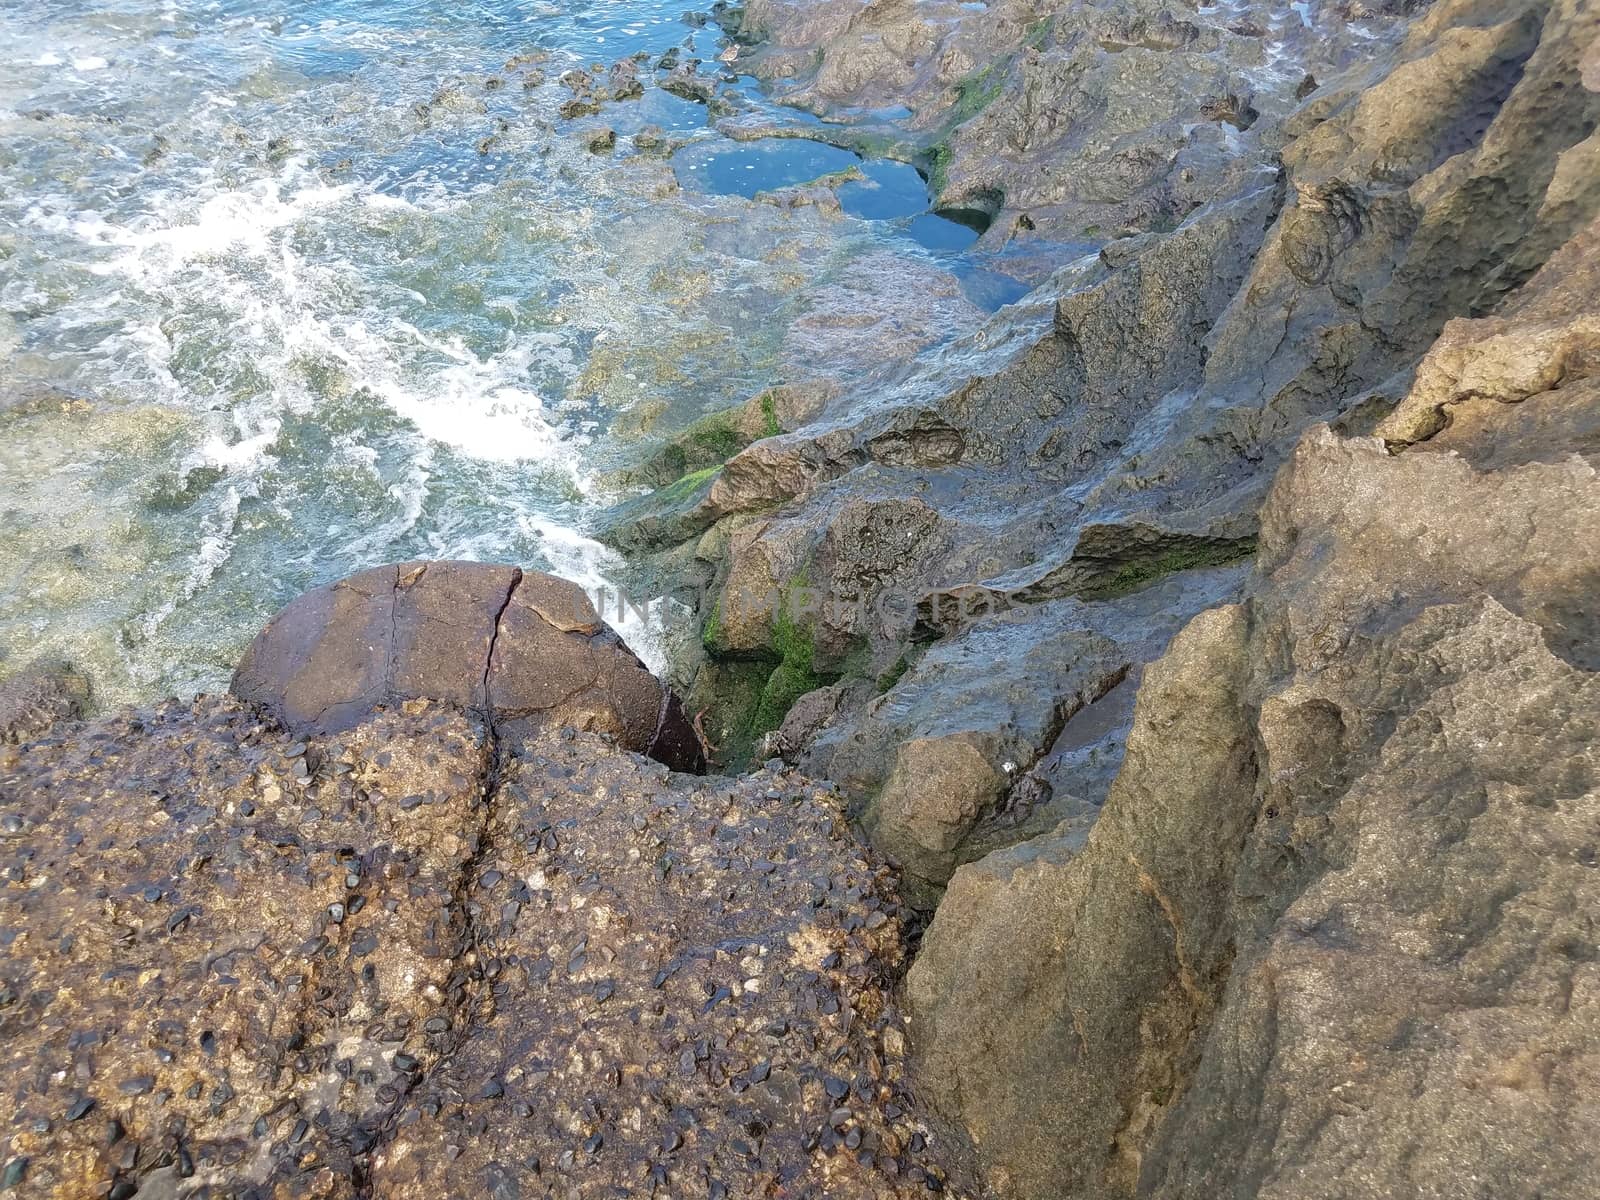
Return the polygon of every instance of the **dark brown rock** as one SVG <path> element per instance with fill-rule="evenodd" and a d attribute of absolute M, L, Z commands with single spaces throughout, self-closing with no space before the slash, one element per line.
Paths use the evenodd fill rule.
<path fill-rule="evenodd" d="M 353 727 L 377 708 L 423 697 L 487 716 L 493 725 L 564 725 L 613 735 L 623 747 L 650 754 L 678 770 L 703 771 L 704 753 L 679 704 L 599 618 L 583 590 L 565 580 L 508 566 L 462 562 L 413 562 L 376 568 L 300 596 L 274 618 L 246 651 L 232 681 L 232 693 L 260 705 L 293 732 L 334 732 Z"/>
<path fill-rule="evenodd" d="M 218 1194 L 289 1198 L 671 1195 L 698 1198 L 775 1194 L 873 1200 L 972 1195 L 951 1148 L 933 1136 L 906 1084 L 906 1028 L 891 991 L 904 961 L 903 931 L 891 874 L 857 842 L 828 790 L 787 772 L 716 781 L 681 776 L 590 734 L 542 729 L 493 736 L 479 718 L 418 698 L 339 733 L 287 735 L 233 696 L 126 712 L 25 747 L 0 746 L 0 937 L 0 1163 L 26 1162 L 6 1175 L 7 1197 L 103 1200 L 104 1196 Z"/>

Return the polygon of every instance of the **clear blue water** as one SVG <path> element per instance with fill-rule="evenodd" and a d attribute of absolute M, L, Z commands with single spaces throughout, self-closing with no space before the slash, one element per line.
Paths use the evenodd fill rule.
<path fill-rule="evenodd" d="M 728 146 L 716 140 L 691 144 L 673 156 L 677 176 L 684 186 L 712 193 L 749 198 L 847 173 L 852 177 L 837 186 L 836 193 L 843 213 L 863 220 L 886 222 L 885 231 L 902 235 L 936 254 L 952 254 L 970 249 L 982 234 L 981 224 L 957 220 L 929 208 L 927 181 L 911 164 L 885 159 L 865 160 L 855 153 L 827 143 L 796 137 L 770 137 Z"/>
<path fill-rule="evenodd" d="M 864 162 L 860 168 L 863 178 L 846 184 L 838 190 L 841 206 L 847 214 L 869 220 L 891 220 L 914 217 L 926 212 L 928 205 L 927 185 L 921 174 L 908 164 L 887 160 Z"/>
<path fill-rule="evenodd" d="M 753 198 L 763 192 L 795 186 L 855 167 L 860 159 L 850 151 L 816 141 L 791 138 L 769 138 L 753 142 L 723 146 L 711 141 L 690 147 L 674 156 L 674 167 L 683 185 L 712 193 Z"/>
<path fill-rule="evenodd" d="M 0 677 L 40 653 L 67 655 L 90 670 L 106 703 L 222 686 L 248 637 L 298 591 L 375 563 L 418 555 L 513 560 L 599 584 L 619 565 L 586 534 L 613 496 L 605 472 L 649 440 L 829 358 L 814 327 L 802 356 L 785 343 L 792 324 L 865 256 L 888 254 L 954 271 L 990 304 L 1020 287 L 958 253 L 957 236 L 912 207 L 911 169 L 871 162 L 841 196 L 845 218 L 747 200 L 740 146 L 715 133 L 707 108 L 647 85 L 644 97 L 573 123 L 558 118 L 564 71 L 676 46 L 715 69 L 721 33 L 682 21 L 687 3 L 390 0 L 46 0 L 0 6 Z M 634 151 L 633 137 L 648 124 L 694 144 L 678 158 Z M 785 153 L 814 156 L 803 171 L 856 157 L 815 142 L 790 142 Z M 590 154 L 585 133 L 602 122 L 618 130 L 614 154 Z M 703 184 L 673 168 L 698 154 L 710 165 Z M 765 102 L 745 79 L 728 87 L 750 105 Z"/>
<path fill-rule="evenodd" d="M 910 224 L 910 234 L 920 244 L 937 252 L 956 252 L 967 249 L 978 240 L 982 231 L 977 225 L 956 220 L 937 213 L 928 213 L 915 217 Z"/>

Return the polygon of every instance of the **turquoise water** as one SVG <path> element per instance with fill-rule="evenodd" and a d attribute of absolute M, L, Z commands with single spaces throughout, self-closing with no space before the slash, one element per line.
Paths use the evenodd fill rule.
<path fill-rule="evenodd" d="M 648 125 L 704 154 L 741 149 L 716 133 L 707 107 L 666 94 L 644 69 L 645 96 L 573 123 L 559 118 L 562 72 L 677 46 L 720 81 L 721 31 L 684 22 L 685 4 L 245 2 L 44 2 L 0 7 L 0 407 L 0 677 L 40 653 L 67 655 L 89 670 L 105 703 L 222 686 L 243 645 L 272 611 L 300 590 L 382 561 L 423 555 L 515 560 L 599 585 L 619 566 L 587 533 L 611 501 L 606 473 L 645 442 L 821 362 L 812 331 L 803 356 L 786 347 L 791 325 L 867 254 L 948 264 L 956 247 L 919 245 L 910 209 L 888 219 L 847 198 L 844 216 L 787 210 L 678 175 L 666 150 L 636 152 L 632 138 Z M 615 152 L 590 154 L 586 133 L 602 123 L 618 130 Z M 866 165 L 868 176 L 890 169 L 894 204 L 910 205 L 906 169 Z M 731 101 L 759 104 L 760 93 L 730 71 Z M 1015 294 L 974 266 L 988 297 Z M 845 151 L 802 142 L 828 163 Z M 628 634 L 651 656 L 647 630 Z"/>

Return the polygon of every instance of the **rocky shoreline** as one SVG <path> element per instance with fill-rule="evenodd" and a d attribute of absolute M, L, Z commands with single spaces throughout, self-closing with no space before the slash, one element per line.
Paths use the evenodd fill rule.
<path fill-rule="evenodd" d="M 385 567 L 301 598 L 261 633 L 228 697 L 200 697 L 84 722 L 29 706 L 27 740 L 0 748 L 6 890 L 0 1016 L 10 1106 L 4 1184 L 18 1195 L 437 1196 L 443 1194 L 606 1196 L 657 1193 L 690 1196 L 972 1194 L 963 1159 L 921 1116 L 908 1082 L 906 1025 L 894 989 L 904 969 L 904 923 L 890 870 L 852 835 L 832 792 L 778 765 L 731 780 L 674 772 L 644 751 L 694 771 L 703 764 L 654 724 L 675 706 L 608 631 L 575 585 L 475 563 Z M 384 688 L 325 704 L 353 660 L 374 669 Z M 545 685 L 541 704 L 483 688 L 485 678 Z M 382 607 L 386 627 L 374 654 L 370 618 Z"/>
<path fill-rule="evenodd" d="M 1600 26 L 1581 4 L 1337 6 L 1073 6 L 1048 14 L 1024 6 L 760 5 L 741 28 L 766 34 L 754 61 L 816 107 L 901 105 L 950 157 L 932 182 L 945 203 L 987 203 L 993 237 L 1099 243 L 983 326 L 814 403 L 800 421 L 620 514 L 612 538 L 706 603 L 676 678 L 734 763 L 777 753 L 805 772 L 835 780 L 873 844 L 903 868 L 907 900 L 934 915 L 907 989 L 930 1100 L 973 1136 L 991 1188 L 1008 1196 L 1472 1194 L 1470 1174 L 1492 1195 L 1577 1194 L 1586 1148 L 1500 1128 L 1468 1067 L 1422 1066 L 1431 1053 L 1461 1064 L 1534 1054 L 1548 1118 L 1594 1066 L 1555 1000 L 1540 1052 L 1503 1045 L 1464 1014 L 1532 982 L 1452 980 L 1449 964 L 1523 954 L 1532 974 L 1571 978 L 1533 948 L 1568 935 L 1498 927 L 1516 896 L 1552 887 L 1563 911 L 1582 912 L 1594 765 L 1568 724 L 1592 725 L 1594 490 Z M 1476 816 L 1502 776 L 1439 722 L 1517 720 L 1464 682 L 1501 671 L 1525 677 L 1536 716 L 1499 753 L 1557 754 L 1574 787 L 1524 801 L 1552 812 L 1540 833 Z M 1485 900 L 1444 861 L 1402 872 L 1356 835 L 1371 820 L 1399 845 L 1455 845 L 1485 873 Z M 1120 110 L 1104 87 L 1136 61 L 1139 79 L 1216 72 Z M 1117 145 L 1159 166 L 1138 187 L 1103 196 Z M 1277 996 L 1293 958 L 1300 988 L 1333 993 L 1325 1003 Z M 1032 159 L 1000 132 L 1031 121 L 1044 152 Z M 1074 137 L 1093 153 L 1050 177 Z M 990 64 L 975 113 L 965 71 Z M 1276 78 L 1244 48 L 1272 46 Z M 1407 1006 L 1427 977 L 1425 1015 Z M 1428 1118 L 1401 1094 L 1428 1095 Z"/>
<path fill-rule="evenodd" d="M 381 568 L 296 600 L 257 640 L 225 696 L 83 720 L 84 682 L 52 667 L 0 687 L 0 851 L 5 856 L 0 1032 L 14 1117 L 0 1128 L 5 1185 L 21 1195 L 988 1196 L 1019 1200 L 1149 1197 L 1588 1197 L 1600 1142 L 1600 756 L 1600 17 L 1582 0 L 1312 5 L 756 2 L 719 13 L 737 61 L 859 145 L 891 127 L 943 208 L 980 211 L 988 243 L 1083 248 L 1020 302 L 857 374 L 780 381 L 636 463 L 607 533 L 647 584 L 698 606 L 665 684 L 652 678 L 573 586 L 514 567 L 411 563 Z"/>
<path fill-rule="evenodd" d="M 1594 158 L 1597 95 L 1581 83 L 1596 33 L 1592 17 L 1571 6 L 1440 4 L 1390 20 L 1399 41 L 1327 79 L 1272 124 L 1274 139 L 1239 151 L 1238 174 L 1167 233 L 1149 228 L 1107 242 L 977 328 L 835 392 L 773 390 L 758 398 L 785 432 L 756 437 L 747 407 L 732 414 L 736 454 L 688 459 L 682 478 L 618 509 L 608 538 L 634 555 L 641 577 L 699 604 L 700 639 L 682 649 L 672 675 L 732 766 L 778 751 L 810 773 L 839 780 L 870 827 L 889 817 L 883 847 L 937 889 L 955 866 L 1100 803 L 1120 758 L 1141 671 L 1188 618 L 1240 595 L 1260 538 L 1260 514 L 1277 471 L 1318 423 L 1346 437 L 1379 436 L 1397 454 L 1438 434 L 1450 385 L 1477 351 L 1450 321 L 1516 310 L 1520 288 L 1570 240 L 1550 288 L 1581 293 L 1588 280 L 1567 280 L 1600 202 Z M 1482 368 L 1460 394 L 1514 400 L 1584 373 L 1588 352 L 1570 343 L 1524 381 Z M 920 772 L 938 776 L 954 810 L 918 825 L 914 799 Z M 1066 726 L 1104 695 L 1117 712 L 1096 712 L 1101 735 L 1086 743 Z M 1011 835 L 987 827 L 1016 794 L 1027 816 Z M 1329 16 L 1335 40 L 1371 34 L 1370 24 Z M 1480 352 L 1499 364 L 1518 334 Z M 991 105 L 1019 102 L 1004 89 Z"/>

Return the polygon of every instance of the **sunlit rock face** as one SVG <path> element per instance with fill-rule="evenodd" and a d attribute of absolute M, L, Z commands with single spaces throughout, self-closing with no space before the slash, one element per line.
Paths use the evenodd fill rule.
<path fill-rule="evenodd" d="M 1195 617 L 1144 675 L 1122 769 L 1088 837 L 1070 824 L 956 870 L 909 976 L 907 994 L 927 1094 L 966 1124 L 1001 1195 L 1127 1196 L 1427 1194 L 1438 1179 L 1474 1178 L 1509 1196 L 1585 1196 L 1600 1116 L 1586 1099 L 1600 1075 L 1600 1015 L 1589 913 L 1600 897 L 1595 830 L 1600 811 L 1595 581 L 1600 575 L 1600 476 L 1594 274 L 1600 224 L 1589 224 L 1493 315 L 1450 323 L 1383 428 L 1392 441 L 1315 429 L 1299 443 L 1263 507 L 1260 558 L 1244 600 Z"/>

